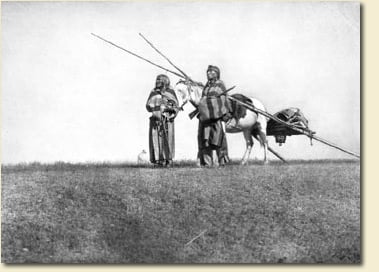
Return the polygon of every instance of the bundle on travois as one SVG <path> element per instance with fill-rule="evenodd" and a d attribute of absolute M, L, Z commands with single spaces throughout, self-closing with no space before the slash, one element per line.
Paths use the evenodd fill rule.
<path fill-rule="evenodd" d="M 279 123 L 272 119 L 269 120 L 267 124 L 267 136 L 274 136 L 277 144 L 282 145 L 286 140 L 286 136 L 299 135 L 303 135 L 304 133 L 294 130 L 293 127 L 303 130 L 310 135 L 316 134 L 315 132 L 310 130 L 308 121 L 303 114 L 299 108 L 295 108 L 291 107 L 292 108 L 287 108 L 282 110 L 272 115 L 288 124 Z"/>

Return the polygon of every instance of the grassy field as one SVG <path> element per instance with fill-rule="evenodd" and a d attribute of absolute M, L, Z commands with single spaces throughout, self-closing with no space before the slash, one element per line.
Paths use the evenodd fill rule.
<path fill-rule="evenodd" d="M 308 263 L 361 263 L 360 208 L 360 166 L 358 161 L 299 161 L 288 164 L 274 163 L 267 165 L 252 164 L 245 167 L 237 165 L 213 169 L 196 168 L 192 162 L 183 162 L 171 169 L 157 169 L 129 164 L 25 164 L 2 166 L 2 262 L 9 263 Z"/>

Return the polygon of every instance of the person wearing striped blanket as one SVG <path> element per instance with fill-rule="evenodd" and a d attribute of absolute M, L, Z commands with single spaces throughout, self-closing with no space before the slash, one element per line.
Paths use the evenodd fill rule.
<path fill-rule="evenodd" d="M 200 160 L 200 165 L 206 167 L 217 166 L 222 166 L 229 162 L 227 142 L 225 131 L 222 122 L 230 117 L 230 106 L 225 94 L 226 89 L 224 83 L 220 79 L 220 70 L 217 66 L 209 65 L 207 71 L 207 77 L 208 81 L 205 86 L 202 93 L 202 97 L 199 104 L 199 109 L 198 146 L 199 144 L 198 153 L 198 157 Z"/>

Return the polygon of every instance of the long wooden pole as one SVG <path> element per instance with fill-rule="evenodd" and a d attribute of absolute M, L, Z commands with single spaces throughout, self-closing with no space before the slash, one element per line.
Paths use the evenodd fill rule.
<path fill-rule="evenodd" d="M 191 81 L 193 80 L 183 71 L 173 63 L 172 64 L 171 60 L 167 57 L 159 50 L 146 38 L 145 38 L 143 34 L 139 33 L 139 34 L 153 49 L 165 59 L 176 69 L 180 72 L 183 76 Z"/>
<path fill-rule="evenodd" d="M 271 148 L 272 147 L 267 146 L 268 150 L 281 160 L 286 163 L 287 163 L 287 161 L 275 151 Z"/>
<path fill-rule="evenodd" d="M 314 139 L 325 144 L 335 148 L 346 153 L 358 158 L 361 156 L 353 152 L 347 150 L 335 144 L 314 135 L 310 132 L 304 129 L 299 128 L 288 123 L 266 112 L 256 108 L 255 106 L 251 104 L 245 103 L 231 96 L 228 96 L 228 98 L 244 106 L 250 110 L 261 114 L 265 116 L 294 130 L 301 133 L 302 134 L 307 136 L 312 139 Z"/>
<path fill-rule="evenodd" d="M 181 78 L 186 79 L 186 77 L 181 74 L 175 72 L 157 64 L 145 58 L 140 56 L 135 53 L 124 48 L 115 44 L 114 43 L 103 38 L 93 33 L 90 34 L 92 35 L 103 41 L 108 43 L 130 54 L 151 64 L 157 67 L 175 75 Z"/>

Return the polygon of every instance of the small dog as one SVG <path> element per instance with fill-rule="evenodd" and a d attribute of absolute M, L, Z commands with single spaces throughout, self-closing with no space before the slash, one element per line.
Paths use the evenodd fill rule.
<path fill-rule="evenodd" d="M 148 164 L 148 162 L 149 162 L 147 153 L 144 149 L 141 151 L 142 152 L 138 154 L 137 161 L 138 164 Z"/>

